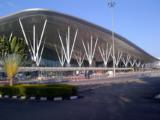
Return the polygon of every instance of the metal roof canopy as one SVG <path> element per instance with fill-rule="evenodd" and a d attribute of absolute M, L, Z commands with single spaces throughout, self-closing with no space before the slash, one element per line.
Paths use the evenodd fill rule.
<path fill-rule="evenodd" d="M 3 35 L 8 35 L 8 37 L 12 31 L 14 35 L 18 35 L 16 36 L 24 37 L 23 36 L 18 20 L 21 19 L 28 38 L 32 40 L 32 36 L 33 24 L 35 24 L 37 28 L 36 29 L 37 33 L 40 34 L 45 19 L 47 19 L 48 20 L 45 33 L 44 36 L 46 39 L 45 47 L 50 49 L 54 51 L 54 44 L 55 44 L 59 46 L 60 44 L 57 31 L 58 29 L 61 33 L 64 37 L 67 31 L 67 27 L 70 26 L 71 28 L 71 34 L 74 33 L 77 28 L 78 28 L 78 34 L 74 49 L 74 51 L 80 51 L 84 52 L 84 49 L 82 43 L 82 38 L 85 42 L 89 41 L 88 42 L 90 41 L 90 36 L 93 35 L 95 41 L 96 37 L 100 38 L 99 39 L 97 46 L 104 46 L 107 41 L 112 46 L 111 31 L 109 30 L 101 27 L 75 17 L 64 14 L 43 9 L 31 9 L 29 10 L 25 10 L 8 16 L 2 17 L 0 19 L 0 34 Z M 117 55 L 117 51 L 121 51 L 125 53 L 125 54 L 129 54 L 133 57 L 146 63 L 153 62 L 159 60 L 147 53 L 143 50 L 125 38 L 117 34 L 115 34 L 115 45 L 116 53 Z M 96 61 L 102 61 L 101 57 L 97 48 L 94 59 L 95 58 Z M 75 37 L 71 35 L 71 38 Z"/>

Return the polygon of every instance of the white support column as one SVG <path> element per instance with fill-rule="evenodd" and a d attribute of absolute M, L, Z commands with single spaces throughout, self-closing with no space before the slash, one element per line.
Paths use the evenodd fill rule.
<path fill-rule="evenodd" d="M 105 67 L 107 67 L 108 61 L 111 54 L 112 46 L 109 47 L 108 43 L 107 43 L 105 48 L 98 47 L 99 49 L 99 51 L 100 53 Z"/>
<path fill-rule="evenodd" d="M 28 40 L 24 29 L 23 25 L 21 21 L 21 19 L 19 19 L 19 23 L 24 37 L 24 39 L 29 49 L 30 54 L 32 59 L 36 64 L 38 67 L 40 64 L 44 48 L 45 42 L 45 40 L 43 40 L 44 32 L 46 27 L 47 21 L 48 20 L 45 20 L 41 34 L 40 38 L 38 41 L 35 36 L 36 36 L 36 27 L 37 26 L 33 25 L 33 41 Z"/>
<path fill-rule="evenodd" d="M 145 64 L 141 64 L 141 67 L 144 68 Z"/>
<path fill-rule="evenodd" d="M 98 39 L 97 37 L 96 41 L 93 48 L 93 38 L 91 35 L 91 39 L 90 44 L 88 42 L 86 46 L 84 42 L 85 41 L 82 41 L 85 52 L 85 53 L 87 57 L 88 63 L 89 61 L 89 66 L 93 65 L 92 64 L 95 52 L 98 40 Z"/>
<path fill-rule="evenodd" d="M 118 67 L 118 66 L 123 54 L 121 51 L 118 51 L 117 57 L 116 54 L 114 58 L 112 54 L 111 53 L 112 59 L 116 59 L 114 60 L 115 62 L 116 67 Z"/>
<path fill-rule="evenodd" d="M 122 57 L 122 61 L 124 64 L 126 68 L 128 64 L 131 57 L 130 55 L 125 56 L 127 57 Z"/>
<path fill-rule="evenodd" d="M 129 62 L 132 68 L 133 66 L 134 68 L 135 62 L 136 64 L 136 59 L 132 59 L 131 61 L 131 58 Z"/>
<path fill-rule="evenodd" d="M 73 41 L 72 45 L 70 45 L 70 40 L 71 42 L 70 38 L 71 39 L 70 35 L 71 37 L 70 32 L 70 27 L 68 27 L 68 32 L 66 36 L 66 40 L 65 38 L 66 42 L 66 46 L 64 45 L 62 37 L 59 31 L 58 32 L 59 37 L 61 44 L 64 54 L 66 60 L 68 65 L 70 65 L 70 63 L 73 51 L 75 44 L 76 39 L 77 37 L 78 29 L 76 30 Z"/>
<path fill-rule="evenodd" d="M 63 67 L 65 62 L 65 58 L 64 53 L 62 47 L 60 51 L 61 51 L 59 54 L 59 51 L 55 45 L 55 49 L 57 53 L 59 61 L 62 67 Z"/>
<path fill-rule="evenodd" d="M 81 67 L 83 63 L 85 55 L 86 54 L 84 54 L 81 52 L 77 53 L 78 54 L 75 53 L 74 55 L 75 57 L 79 67 Z"/>
<path fill-rule="evenodd" d="M 13 35 L 12 31 L 9 38 L 9 43 L 11 40 Z"/>
<path fill-rule="evenodd" d="M 36 61 L 39 61 L 35 64 L 37 64 L 37 66 L 39 66 L 41 61 L 44 48 L 45 43 L 45 39 L 42 45 L 42 48 L 40 50 L 41 50 L 39 55 L 39 50 L 37 52 L 37 56 Z"/>
<path fill-rule="evenodd" d="M 141 63 L 141 61 L 137 61 L 136 63 L 136 67 L 140 67 Z"/>

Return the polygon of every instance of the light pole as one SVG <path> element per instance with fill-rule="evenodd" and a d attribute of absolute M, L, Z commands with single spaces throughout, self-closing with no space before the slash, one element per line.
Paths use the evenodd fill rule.
<path fill-rule="evenodd" d="M 115 68 L 115 44 L 114 31 L 114 10 L 115 4 L 114 0 L 108 0 L 108 5 L 110 9 L 111 7 L 112 13 L 112 42 L 113 46 L 112 44 L 113 48 L 111 49 L 113 49 L 112 53 L 113 55 L 113 75 L 115 78 L 115 71 L 116 73 Z"/>

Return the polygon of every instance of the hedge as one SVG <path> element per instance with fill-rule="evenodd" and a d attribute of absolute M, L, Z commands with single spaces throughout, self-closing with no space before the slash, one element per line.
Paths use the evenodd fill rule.
<path fill-rule="evenodd" d="M 59 84 L 57 85 L 23 85 L 7 86 L 0 86 L 0 94 L 5 95 L 14 96 L 12 95 L 20 96 L 24 96 L 31 97 L 29 96 L 44 97 L 60 97 L 58 96 L 67 97 L 74 95 L 78 94 L 77 93 L 77 87 L 70 85 L 63 85 Z"/>

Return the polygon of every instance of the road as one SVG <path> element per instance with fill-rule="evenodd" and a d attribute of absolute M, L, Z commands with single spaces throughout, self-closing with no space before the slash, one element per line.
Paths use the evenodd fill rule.
<path fill-rule="evenodd" d="M 160 120 L 160 101 L 153 99 L 154 95 L 160 91 L 160 77 L 156 77 L 152 76 L 153 77 L 133 78 L 125 78 L 118 81 L 125 81 L 127 82 L 113 82 L 100 84 L 90 85 L 84 85 L 80 86 L 81 93 L 79 94 L 84 97 L 77 100 L 66 100 L 59 102 L 55 102 L 49 101 L 45 102 L 35 101 L 29 101 L 7 100 L 0 100 L 0 120 Z M 129 81 L 126 80 L 132 79 Z"/>

